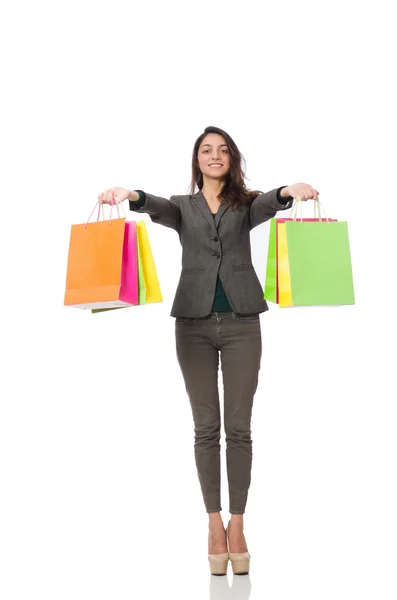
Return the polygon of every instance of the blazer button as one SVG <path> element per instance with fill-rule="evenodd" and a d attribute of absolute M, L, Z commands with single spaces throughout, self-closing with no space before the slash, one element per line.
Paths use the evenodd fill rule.
<path fill-rule="evenodd" d="M 220 254 L 218 253 L 213 253 L 213 256 L 216 258 L 220 258 Z"/>
<path fill-rule="evenodd" d="M 219 238 L 218 237 L 214 237 L 212 240 L 212 241 L 217 242 L 219 241 Z"/>

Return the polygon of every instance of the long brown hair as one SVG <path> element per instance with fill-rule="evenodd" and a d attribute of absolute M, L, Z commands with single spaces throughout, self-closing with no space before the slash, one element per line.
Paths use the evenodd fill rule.
<path fill-rule="evenodd" d="M 239 150 L 236 144 L 229 134 L 220 128 L 213 126 L 208 126 L 195 142 L 192 157 L 192 177 L 189 194 L 194 194 L 196 184 L 201 191 L 203 184 L 203 176 L 198 164 L 198 153 L 200 145 L 207 134 L 214 133 L 221 135 L 225 140 L 227 144 L 230 158 L 230 166 L 222 190 L 218 196 L 222 204 L 225 202 L 229 204 L 231 209 L 234 210 L 242 205 L 249 205 L 262 192 L 259 190 L 249 190 L 246 186 L 244 181 L 246 164 L 243 156 Z M 245 165 L 243 170 L 242 163 Z"/>

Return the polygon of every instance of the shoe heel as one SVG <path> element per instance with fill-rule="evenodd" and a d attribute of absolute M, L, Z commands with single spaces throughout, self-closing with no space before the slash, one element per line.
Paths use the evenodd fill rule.
<path fill-rule="evenodd" d="M 212 554 L 208 553 L 208 558 L 210 569 L 211 575 L 227 575 L 227 570 L 229 558 L 229 551 L 222 553 Z M 226 528 L 224 532 L 226 536 Z"/>
<path fill-rule="evenodd" d="M 250 556 L 249 552 L 241 553 L 233 553 L 229 552 L 229 558 L 231 562 L 234 575 L 235 574 L 248 574 L 250 565 Z"/>
<path fill-rule="evenodd" d="M 218 554 L 208 554 L 208 558 L 210 567 L 210 571 L 212 575 L 226 575 L 227 571 L 229 556 L 228 552 L 224 553 Z"/>

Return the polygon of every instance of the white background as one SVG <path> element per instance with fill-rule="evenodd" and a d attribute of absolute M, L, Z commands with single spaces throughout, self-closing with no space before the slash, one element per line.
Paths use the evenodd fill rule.
<path fill-rule="evenodd" d="M 1 597 L 5 600 L 23 599 L 154 598 L 233 600 L 260 599 L 396 599 L 397 588 L 395 317 L 396 153 L 395 35 L 390 2 L 172 2 L 4 2 L 1 11 L 1 129 L 2 233 L 1 238 L 2 358 L 0 436 Z M 254 462 L 244 527 L 253 565 L 249 577 L 210 578 L 207 561 L 207 519 L 194 464 L 192 416 L 175 352 L 174 319 L 169 315 L 180 271 L 181 249 L 176 232 L 145 219 L 163 293 L 163 303 L 95 315 L 63 306 L 70 224 L 85 222 L 100 192 L 114 185 L 143 190 L 165 197 L 188 193 L 193 142 L 209 124 L 229 131 L 247 161 L 247 186 L 264 190 L 303 181 L 316 187 L 328 216 L 348 221 L 356 297 L 355 307 L 280 309 L 274 305 L 262 317 L 263 357 L 252 422 Z M 269 223 L 252 230 L 253 261 L 260 281 L 264 282 Z M 229 516 L 222 429 L 223 476 L 222 503 L 225 524 Z M 312 203 L 306 203 L 306 216 L 312 216 Z"/>

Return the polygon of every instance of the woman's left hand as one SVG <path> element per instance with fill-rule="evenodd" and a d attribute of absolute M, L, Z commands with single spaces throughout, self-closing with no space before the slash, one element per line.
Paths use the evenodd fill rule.
<path fill-rule="evenodd" d="M 318 200 L 319 192 L 308 184 L 304 183 L 295 183 L 295 184 L 288 186 L 287 190 L 289 195 L 294 198 L 299 198 L 304 201 L 311 199 Z"/>

